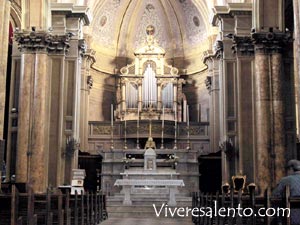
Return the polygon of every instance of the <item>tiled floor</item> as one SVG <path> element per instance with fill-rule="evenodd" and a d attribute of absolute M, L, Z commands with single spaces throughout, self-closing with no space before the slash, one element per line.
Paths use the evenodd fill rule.
<path fill-rule="evenodd" d="M 182 220 L 183 219 L 174 218 L 170 219 L 166 218 L 144 218 L 146 219 L 140 218 L 109 218 L 109 219 L 101 223 L 100 225 L 193 225 L 193 223 L 186 219 Z"/>

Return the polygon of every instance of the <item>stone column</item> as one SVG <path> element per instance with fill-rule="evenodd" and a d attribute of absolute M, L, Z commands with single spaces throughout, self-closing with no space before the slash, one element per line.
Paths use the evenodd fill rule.
<path fill-rule="evenodd" d="M 256 174 L 256 182 L 262 192 L 268 187 L 271 182 L 272 178 L 270 171 L 270 157 L 269 153 L 271 150 L 271 125 L 269 120 L 271 115 L 270 108 L 270 97 L 269 95 L 270 91 L 269 68 L 269 60 L 267 55 L 256 53 L 255 58 L 255 102 L 256 134 L 256 165 L 257 169 Z"/>
<path fill-rule="evenodd" d="M 0 140 L 4 139 L 3 138 L 4 126 L 4 122 L 6 91 L 6 78 L 7 66 L 8 50 L 9 26 L 10 12 L 11 2 L 8 0 L 2 0 L 0 3 L 0 19 L 1 23 L 0 30 L 0 80 Z M 0 166 L 2 163 L 2 156 L 0 156 Z"/>
<path fill-rule="evenodd" d="M 286 81 L 285 77 L 290 77 L 290 74 L 284 74 L 284 70 L 282 56 L 282 49 L 288 50 L 288 44 L 291 40 L 291 34 L 285 31 L 284 20 L 285 21 L 283 0 L 276 1 L 268 0 L 254 0 L 253 21 L 254 30 L 252 34 L 253 42 L 255 46 L 255 59 L 256 101 L 255 105 L 256 137 L 256 166 L 257 170 L 256 175 L 256 183 L 259 187 L 261 194 L 267 187 L 274 187 L 285 174 L 285 170 L 284 166 L 290 154 L 294 149 L 286 147 L 285 141 L 287 136 L 287 132 L 284 127 L 286 114 L 285 110 L 289 100 L 284 97 L 283 88 L 284 84 L 288 89 L 293 90 L 293 84 Z M 270 11 L 270 8 L 276 9 Z M 291 71 L 285 70 L 289 73 Z M 290 114 L 293 115 L 292 111 Z"/>
<path fill-rule="evenodd" d="M 285 174 L 285 166 L 287 158 L 287 152 L 285 140 L 286 138 L 286 133 L 284 125 L 285 121 L 285 111 L 284 106 L 286 103 L 284 100 L 283 83 L 285 83 L 284 76 L 282 69 L 282 57 L 281 50 L 286 43 L 288 43 L 291 37 L 289 33 L 276 32 L 276 33 L 271 32 L 267 33 L 261 32 L 252 34 L 255 45 L 255 80 L 256 88 L 255 99 L 256 141 L 256 153 L 257 157 L 256 164 L 257 169 L 256 174 L 256 181 L 262 193 L 266 188 L 275 186 Z"/>
<path fill-rule="evenodd" d="M 279 182 L 282 177 L 286 175 L 284 169 L 286 165 L 286 157 L 285 153 L 286 149 L 285 136 L 285 126 L 284 103 L 284 98 L 283 85 L 284 75 L 281 70 L 282 66 L 282 54 L 275 52 L 271 57 L 271 62 L 272 66 L 271 68 L 272 90 L 272 97 L 273 125 L 272 127 L 274 135 L 273 140 L 273 144 L 275 160 L 274 164 L 273 187 Z"/>
<path fill-rule="evenodd" d="M 18 135 L 18 147 L 16 163 L 16 183 L 24 183 L 29 182 L 35 192 L 41 192 L 45 191 L 47 185 L 46 176 L 48 167 L 47 162 L 48 143 L 47 141 L 48 129 L 46 121 L 48 121 L 48 88 L 49 86 L 48 81 L 49 77 L 47 69 L 48 65 L 48 58 L 46 50 L 45 40 L 47 33 L 43 32 L 24 32 L 16 33 L 16 38 L 24 52 L 21 57 L 21 68 L 20 91 Z M 39 49 L 33 47 L 36 39 L 40 39 Z"/>

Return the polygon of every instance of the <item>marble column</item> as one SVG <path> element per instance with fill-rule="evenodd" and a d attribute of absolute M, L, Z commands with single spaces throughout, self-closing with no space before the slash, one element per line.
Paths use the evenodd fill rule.
<path fill-rule="evenodd" d="M 253 30 L 252 37 L 255 48 L 255 55 L 256 105 L 255 110 L 256 132 L 255 136 L 256 140 L 256 166 L 257 170 L 256 177 L 256 183 L 261 193 L 267 188 L 274 187 L 285 174 L 285 164 L 290 154 L 294 151 L 293 147 L 287 148 L 286 142 L 287 138 L 287 132 L 285 128 L 287 113 L 287 109 L 290 99 L 284 98 L 283 87 L 293 91 L 293 86 L 292 82 L 288 82 L 286 77 L 291 77 L 290 71 L 283 66 L 282 51 L 288 52 L 291 39 L 291 33 L 285 30 L 284 22 L 285 18 L 285 14 L 283 0 L 276 1 L 268 0 L 254 0 L 253 9 Z M 289 119 L 293 121 L 294 112 L 288 112 L 291 116 Z M 270 7 L 276 9 L 270 11 Z M 295 97 L 292 94 L 290 98 Z"/>
<path fill-rule="evenodd" d="M 269 56 L 258 52 L 255 56 L 255 98 L 256 96 L 255 102 L 256 134 L 256 169 L 256 183 L 259 187 L 262 193 L 269 186 L 272 179 L 272 175 L 270 172 L 270 163 L 271 141 L 271 123 L 270 119 L 271 115 L 270 108 L 271 107 L 269 94 L 270 92 L 269 66 Z"/>
<path fill-rule="evenodd" d="M 285 138 L 285 129 L 284 100 L 283 85 L 284 75 L 281 70 L 282 66 L 282 55 L 279 53 L 274 53 L 271 57 L 271 62 L 272 66 L 271 67 L 272 91 L 272 95 L 273 125 L 273 131 L 274 135 L 273 140 L 274 155 L 275 159 L 274 166 L 274 172 L 273 177 L 274 177 L 272 186 L 274 187 L 280 180 L 286 174 L 284 169 L 286 164 L 286 157 L 285 153 L 286 149 Z"/>
<path fill-rule="evenodd" d="M 6 91 L 6 80 L 7 64 L 9 35 L 9 26 L 10 12 L 11 2 L 7 0 L 2 0 L 0 3 L 0 19 L 1 23 L 0 30 L 0 80 L 0 140 L 3 139 L 4 126 L 4 122 Z M 0 165 L 3 161 L 1 160 Z M 2 160 L 1 155 L 0 158 Z"/>
<path fill-rule="evenodd" d="M 47 133 L 47 124 L 48 118 L 47 114 L 48 106 L 48 90 L 49 84 L 47 83 L 49 78 L 47 73 L 48 57 L 46 52 L 28 53 L 22 54 L 21 63 L 20 97 L 19 106 L 18 142 L 18 149 L 16 163 L 16 183 L 24 183 L 29 182 L 35 192 L 42 192 L 46 190 L 47 182 L 47 155 L 48 150 Z"/>
<path fill-rule="evenodd" d="M 28 159 L 29 167 L 29 182 L 32 186 L 35 192 L 45 192 L 48 184 L 48 166 L 48 123 L 45 122 L 49 119 L 48 109 L 49 91 L 49 74 L 47 73 L 48 65 L 48 55 L 45 53 L 39 53 L 34 55 L 35 59 L 34 63 L 35 65 L 35 70 L 32 79 L 34 85 L 33 88 L 34 92 L 32 93 L 31 100 L 32 107 L 31 110 L 31 141 L 27 152 L 29 160 Z"/>
<path fill-rule="evenodd" d="M 268 187 L 274 187 L 285 174 L 285 166 L 287 159 L 288 151 L 293 151 L 293 149 L 287 149 L 286 144 L 285 117 L 285 107 L 287 103 L 284 96 L 283 85 L 287 85 L 293 85 L 290 83 L 286 83 L 283 71 L 283 62 L 281 50 L 289 43 L 291 37 L 290 33 L 277 32 L 271 33 L 255 33 L 252 35 L 255 45 L 255 57 L 256 103 L 255 111 L 256 129 L 257 174 L 256 181 L 262 192 Z M 290 86 L 290 90 L 294 88 Z"/>
<path fill-rule="evenodd" d="M 28 169 L 27 169 L 29 150 L 31 147 L 29 142 L 31 130 L 30 124 L 31 118 L 31 114 L 30 110 L 31 106 L 31 95 L 30 91 L 33 87 L 32 81 L 33 65 L 35 58 L 33 54 L 28 54 L 24 53 L 21 57 L 21 64 L 23 68 L 20 79 L 20 95 L 19 102 L 18 125 L 18 141 L 17 146 L 18 146 L 16 162 L 16 183 L 26 183 L 28 175 Z"/>

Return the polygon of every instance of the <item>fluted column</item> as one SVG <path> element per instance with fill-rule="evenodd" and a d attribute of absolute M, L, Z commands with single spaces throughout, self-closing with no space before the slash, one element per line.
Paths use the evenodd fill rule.
<path fill-rule="evenodd" d="M 6 91 L 6 78 L 7 64 L 9 35 L 9 24 L 10 12 L 11 2 L 7 0 L 2 0 L 0 3 L 0 19 L 1 23 L 0 30 L 0 140 L 3 139 L 4 126 L 4 122 Z M 1 160 L 0 164 L 1 166 L 2 162 Z M 1 155 L 0 159 L 2 159 Z"/>

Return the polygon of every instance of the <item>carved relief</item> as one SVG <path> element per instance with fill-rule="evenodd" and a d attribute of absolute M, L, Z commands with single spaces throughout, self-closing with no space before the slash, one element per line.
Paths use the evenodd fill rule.
<path fill-rule="evenodd" d="M 290 42 L 292 41 L 292 36 L 291 32 L 288 31 L 284 33 L 283 32 L 279 33 L 277 32 L 259 33 L 253 32 L 251 37 L 252 37 L 253 44 L 255 45 L 255 51 L 260 52 L 268 53 L 275 52 L 281 52 L 284 46 Z"/>
<path fill-rule="evenodd" d="M 36 32 L 34 27 L 31 32 L 20 32 L 16 29 L 15 35 L 15 39 L 18 43 L 19 47 L 18 47 L 20 51 L 24 51 L 24 50 L 32 52 L 39 51 L 47 51 L 50 53 L 67 53 L 70 46 L 69 41 L 72 35 L 73 34 L 69 33 L 65 35 L 53 35 L 49 33 L 43 32 Z"/>

